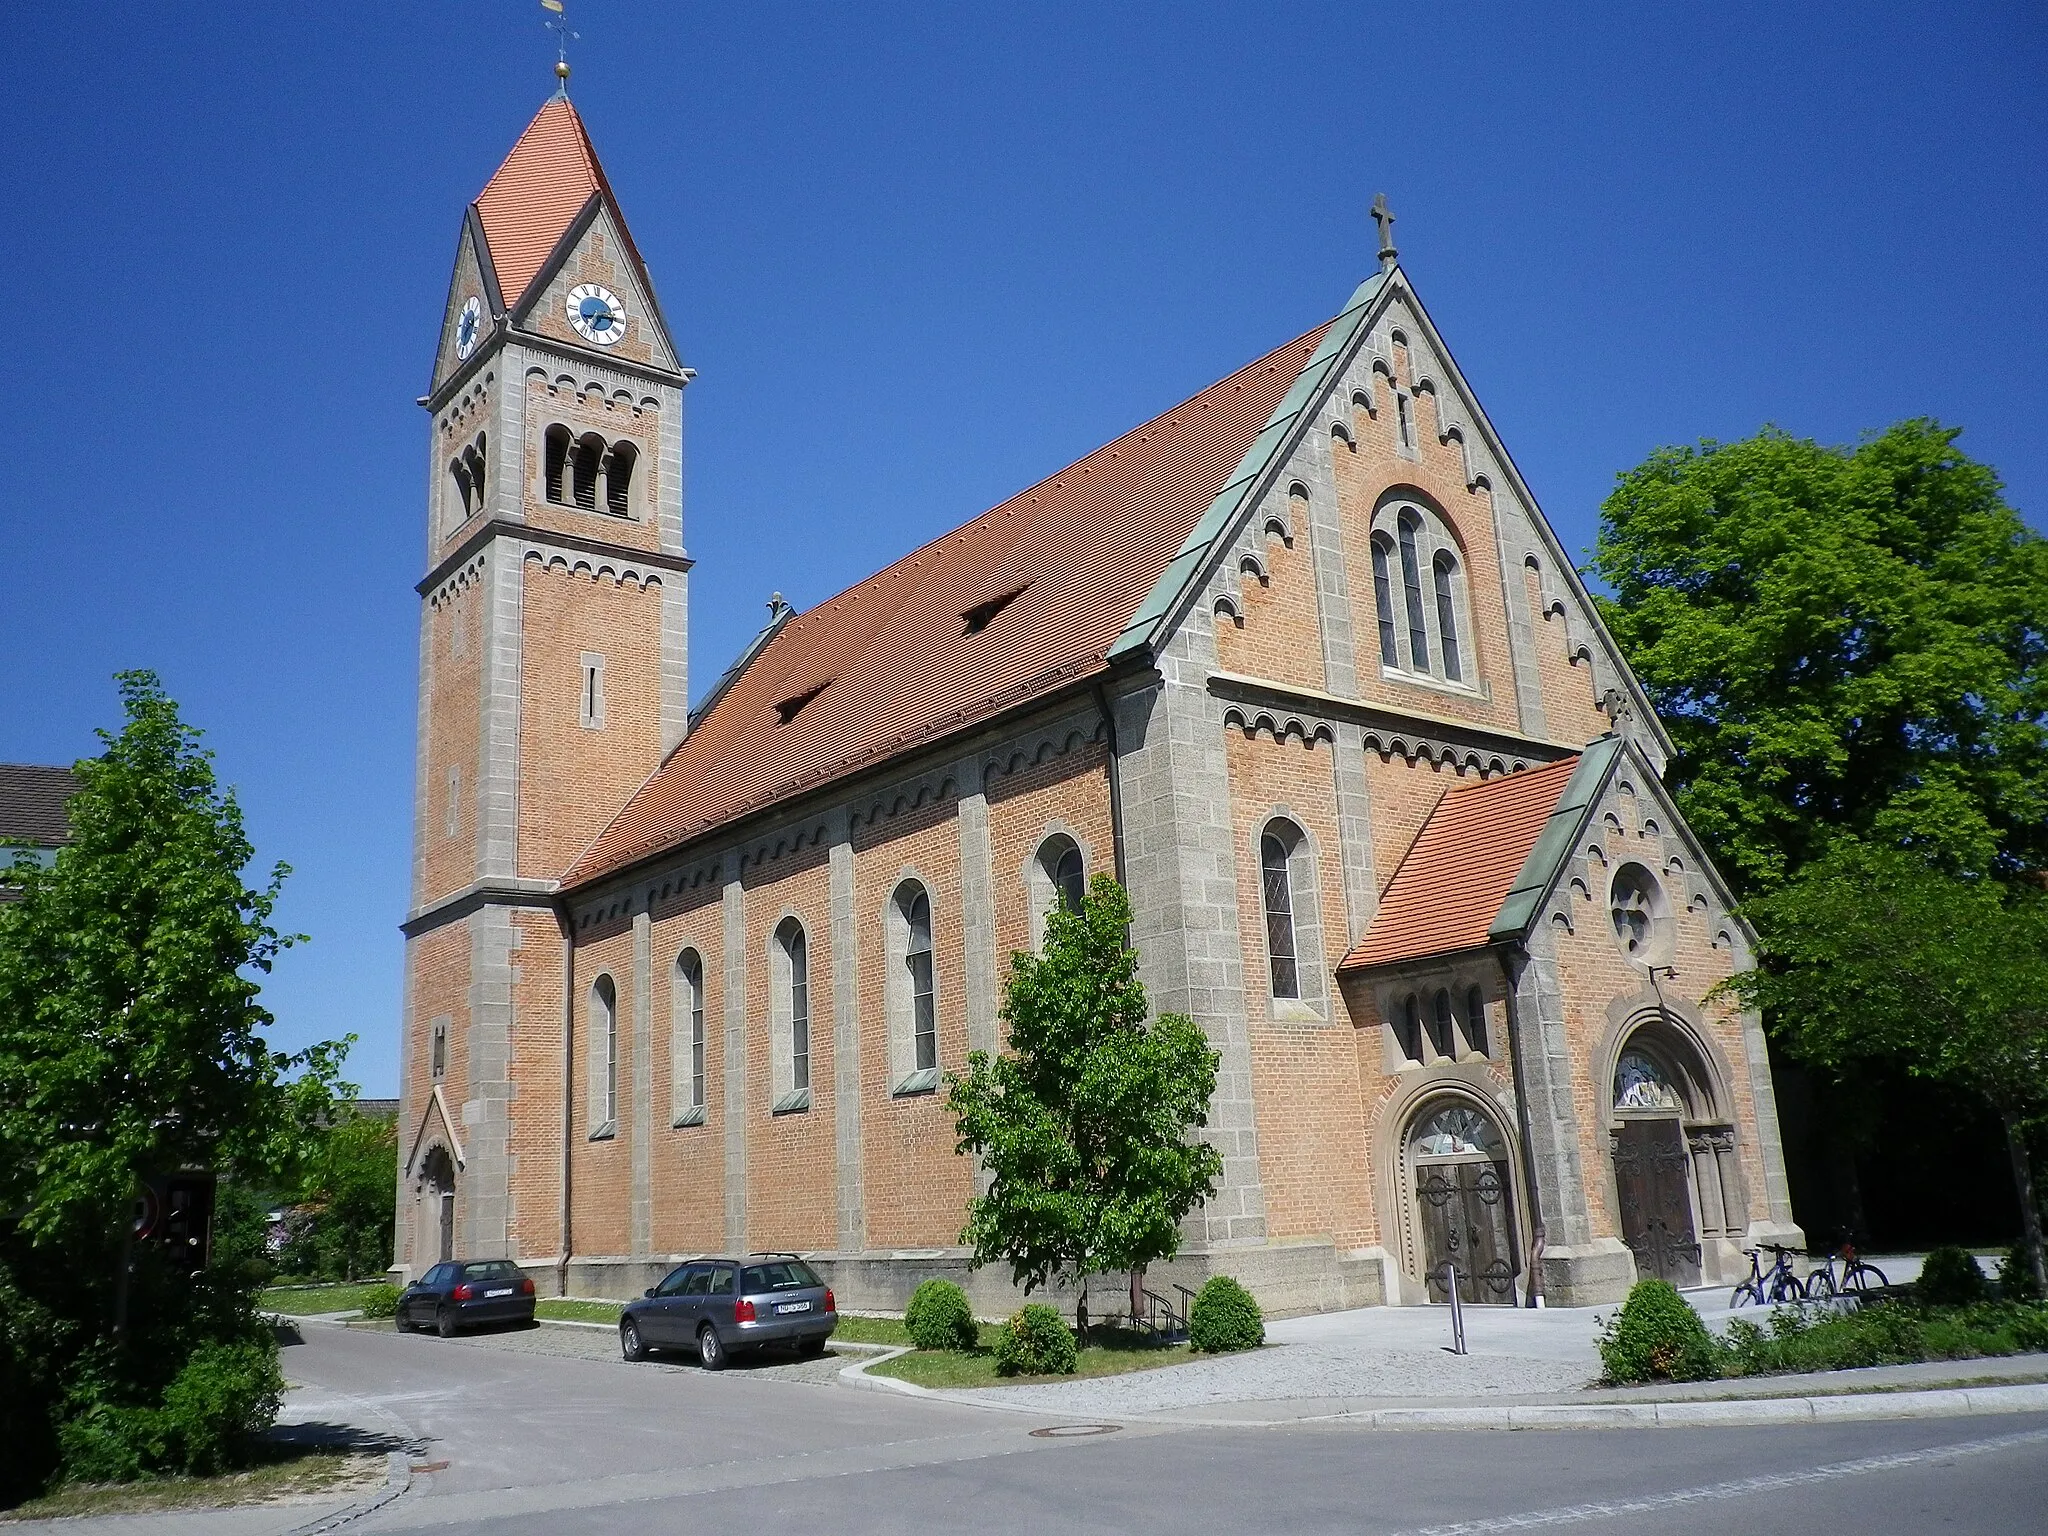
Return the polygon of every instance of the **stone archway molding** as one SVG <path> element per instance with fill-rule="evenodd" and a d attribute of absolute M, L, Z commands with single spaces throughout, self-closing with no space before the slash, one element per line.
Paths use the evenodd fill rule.
<path fill-rule="evenodd" d="M 438 1141 L 444 1142 L 458 1172 L 466 1169 L 466 1159 L 454 1118 L 450 1113 L 440 1083 L 432 1086 L 429 1101 L 420 1120 L 405 1166 L 407 1178 L 418 1177 L 426 1152 Z M 434 1134 L 437 1119 L 440 1131 L 438 1138 Z"/>

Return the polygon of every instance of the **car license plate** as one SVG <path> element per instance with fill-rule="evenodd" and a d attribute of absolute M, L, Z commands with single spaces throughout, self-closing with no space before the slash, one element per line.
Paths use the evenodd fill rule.
<path fill-rule="evenodd" d="M 511 1287 L 486 1290 L 485 1295 L 486 1299 L 492 1299 L 512 1295 L 513 1291 Z"/>
<path fill-rule="evenodd" d="M 785 1314 L 805 1312 L 811 1310 L 812 1304 L 809 1300 L 789 1303 L 778 1304 L 776 1310 L 780 1314 Z"/>

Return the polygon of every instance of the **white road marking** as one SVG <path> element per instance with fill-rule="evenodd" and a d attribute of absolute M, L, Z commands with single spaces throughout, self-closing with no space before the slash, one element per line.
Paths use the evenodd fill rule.
<path fill-rule="evenodd" d="M 2048 1428 L 1997 1437 L 1931 1447 L 1922 1450 L 1866 1458 L 1629 1499 L 1612 1500 L 1420 1528 L 1407 1536 L 1474 1536 L 1645 1514 L 1677 1506 L 1746 1496 L 1956 1458 L 1996 1452 L 2048 1441 Z"/>

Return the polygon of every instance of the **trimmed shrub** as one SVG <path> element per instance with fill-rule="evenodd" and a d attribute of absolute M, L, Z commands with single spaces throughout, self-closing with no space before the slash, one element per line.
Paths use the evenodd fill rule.
<path fill-rule="evenodd" d="M 1997 1275 L 1997 1281 L 2001 1297 L 2007 1301 L 2025 1302 L 2040 1301 L 2041 1294 L 2024 1244 L 2017 1244 L 2007 1250 L 2000 1262 Z"/>
<path fill-rule="evenodd" d="M 1189 1339 L 1193 1350 L 1220 1353 L 1259 1347 L 1264 1341 L 1263 1315 L 1254 1297 L 1235 1279 L 1226 1275 L 1215 1275 L 1205 1283 L 1189 1310 Z"/>
<path fill-rule="evenodd" d="M 363 1293 L 360 1306 L 363 1317 L 371 1319 L 383 1319 L 395 1317 L 401 1292 L 394 1284 L 385 1283 L 371 1287 Z"/>
<path fill-rule="evenodd" d="M 1928 1254 L 1915 1287 L 1915 1299 L 1925 1306 L 1965 1306 L 1985 1300 L 1988 1292 L 1986 1279 L 1974 1256 L 1959 1246 L 1945 1245 L 1936 1248 Z"/>
<path fill-rule="evenodd" d="M 1043 1303 L 1028 1303 L 1001 1327 L 995 1345 L 995 1367 L 1000 1375 L 1072 1375 L 1078 1362 L 1075 1340 L 1060 1312 Z"/>
<path fill-rule="evenodd" d="M 85 1369 L 72 1386 L 59 1436 L 63 1474 L 69 1480 L 90 1483 L 123 1482 L 154 1474 L 212 1475 L 246 1461 L 275 1416 L 284 1388 L 275 1342 L 266 1334 L 201 1343 L 166 1387 L 160 1408 L 110 1400 L 110 1385 L 96 1369 Z"/>
<path fill-rule="evenodd" d="M 1597 1344 L 1609 1383 L 1628 1384 L 1661 1379 L 1680 1381 L 1711 1379 L 1722 1374 L 1720 1352 L 1699 1316 L 1669 1282 L 1652 1279 L 1636 1282 L 1621 1308 L 1603 1322 Z"/>
<path fill-rule="evenodd" d="M 917 1287 L 904 1313 L 904 1323 L 913 1343 L 921 1350 L 967 1352 L 976 1348 L 979 1341 L 978 1329 L 963 1288 L 948 1280 L 933 1277 L 924 1281 Z"/>

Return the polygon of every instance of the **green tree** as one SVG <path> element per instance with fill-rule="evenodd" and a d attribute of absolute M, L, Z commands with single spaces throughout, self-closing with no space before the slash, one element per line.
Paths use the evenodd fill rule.
<path fill-rule="evenodd" d="M 1188 1134 L 1205 1124 L 1220 1057 L 1186 1015 L 1167 1014 L 1147 1025 L 1147 1001 L 1126 936 L 1132 916 L 1127 896 L 1116 881 L 1098 875 L 1078 912 L 1057 908 L 1048 920 L 1042 955 L 1014 954 L 1002 1012 L 1010 1054 L 972 1053 L 967 1074 L 948 1076 L 960 1152 L 979 1156 L 991 1182 L 972 1202 L 963 1241 L 973 1246 L 976 1266 L 1005 1260 L 1027 1294 L 1062 1277 L 1083 1285 L 1091 1272 L 1138 1271 L 1179 1251 L 1179 1222 L 1214 1190 L 1222 1165 L 1215 1147 Z M 1085 1289 L 1077 1307 L 1077 1322 L 1086 1330 Z"/>
<path fill-rule="evenodd" d="M 1688 819 L 1745 888 L 1769 888 L 1846 836 L 1920 850 L 1945 869 L 2012 874 L 2048 861 L 2048 548 L 2004 501 L 1998 476 L 1954 447 L 1959 432 L 1919 419 L 1902 423 L 1850 449 L 1828 448 L 1770 429 L 1742 442 L 1661 449 L 1624 476 L 1606 502 L 1592 568 L 1613 591 L 1599 608 L 1678 747 L 1667 776 Z"/>
<path fill-rule="evenodd" d="M 1837 1068 L 1877 1056 L 1901 1062 L 1909 1072 L 1972 1091 L 1994 1110 L 2004 1124 L 2030 1261 L 2037 1281 L 2048 1287 L 2026 1132 L 2029 1123 L 2048 1113 L 2048 895 L 1981 877 L 1959 877 L 1932 867 L 1916 853 L 1843 841 L 1798 876 L 1748 905 L 1762 936 L 1764 965 L 1733 978 L 1725 988 L 1747 1005 L 1762 1008 L 1797 1055 Z"/>
<path fill-rule="evenodd" d="M 365 1115 L 345 1101 L 331 1124 L 323 1128 L 294 1195 L 303 1212 L 281 1258 L 286 1271 L 317 1277 L 354 1280 L 390 1267 L 395 1216 L 396 1124 L 388 1118 Z"/>
<path fill-rule="evenodd" d="M 329 1115 L 344 1042 L 289 1055 L 269 1048 L 258 980 L 290 941 L 269 924 L 284 866 L 254 889 L 242 881 L 253 854 L 233 795 L 217 789 L 209 757 L 151 673 L 121 674 L 126 723 L 118 735 L 101 732 L 104 754 L 76 765 L 81 788 L 69 805 L 72 839 L 47 870 L 19 860 L 7 876 L 20 899 L 0 906 L 0 1212 L 0 1314 L 39 1322 L 34 1378 L 5 1371 L 42 1395 L 9 1411 L 48 1418 L 64 1447 L 96 1465 L 150 1469 L 202 1442 L 216 1449 L 239 1428 L 165 1421 L 191 1409 L 193 1381 L 219 1381 L 225 1362 L 252 1361 L 274 1376 L 275 1344 L 254 1316 L 255 1274 L 241 1258 L 189 1277 L 129 1242 L 131 1211 L 144 1179 L 194 1167 L 258 1187 L 293 1174 L 316 1126 Z M 33 1478 L 41 1451 L 3 1467 L 13 1492 Z"/>

